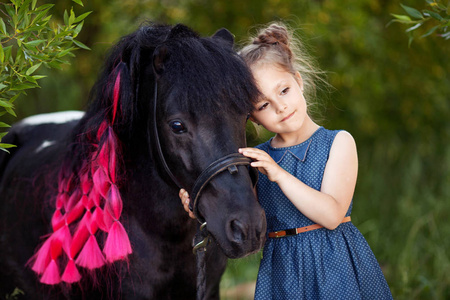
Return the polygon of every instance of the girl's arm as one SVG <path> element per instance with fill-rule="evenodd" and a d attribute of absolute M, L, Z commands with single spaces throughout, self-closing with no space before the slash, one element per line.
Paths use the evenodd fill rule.
<path fill-rule="evenodd" d="M 318 191 L 308 186 L 276 164 L 270 156 L 265 152 L 261 150 L 253 148 L 248 148 L 240 149 L 241 153 L 255 160 L 251 165 L 256 167 L 272 181 L 277 183 L 288 199 L 306 216 L 313 221 L 331 230 L 336 228 L 344 218 L 352 199 L 356 183 L 358 166 L 356 146 L 354 139 L 348 132 L 340 131 L 336 136 L 330 151 L 330 155 L 324 172 L 321 190 Z"/>

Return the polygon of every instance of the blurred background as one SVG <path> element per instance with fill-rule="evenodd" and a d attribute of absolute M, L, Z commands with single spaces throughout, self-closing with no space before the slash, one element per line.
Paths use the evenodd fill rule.
<path fill-rule="evenodd" d="M 17 118 L 1 117 L 10 124 L 32 114 L 85 108 L 89 91 L 95 81 L 108 49 L 122 36 L 132 32 L 147 20 L 169 24 L 184 23 L 203 35 L 212 35 L 218 28 L 225 27 L 235 34 L 236 42 L 244 44 L 256 25 L 281 20 L 296 28 L 323 70 L 328 72 L 328 80 L 333 87 L 331 93 L 319 92 L 317 121 L 328 129 L 344 129 L 352 133 L 358 145 L 359 161 L 359 175 L 354 200 L 352 220 L 364 235 L 380 263 L 395 299 L 450 299 L 450 171 L 449 125 L 450 109 L 450 41 L 433 35 L 423 38 L 416 37 L 409 47 L 404 25 L 397 23 L 387 26 L 393 14 L 405 14 L 398 1 L 344 0 L 229 0 L 225 1 L 189 0 L 87 0 L 82 7 L 70 1 L 48 1 L 38 0 L 39 4 L 56 2 L 51 12 L 56 20 L 62 19 L 64 10 L 73 6 L 77 16 L 91 10 L 78 39 L 92 49 L 76 51 L 70 65 L 63 66 L 63 70 L 43 70 L 48 77 L 39 81 L 41 88 L 27 91 L 28 95 L 15 101 Z M 261 253 L 238 260 L 230 260 L 221 284 L 224 299 L 253 299 L 254 286 Z M 267 132 L 256 137 L 254 128 L 248 125 L 248 143 L 253 146 L 268 138 Z M 426 8 L 426 0 L 403 0 L 402 4 L 417 8 Z"/>

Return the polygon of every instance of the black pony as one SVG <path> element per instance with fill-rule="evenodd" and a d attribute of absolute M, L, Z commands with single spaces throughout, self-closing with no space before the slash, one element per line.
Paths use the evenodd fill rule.
<path fill-rule="evenodd" d="M 192 252 L 192 240 L 198 226 L 197 222 L 188 218 L 178 198 L 178 184 L 191 192 L 196 180 L 211 163 L 238 150 L 245 145 L 244 127 L 247 113 L 252 109 L 252 100 L 259 96 L 250 72 L 233 49 L 233 36 L 224 28 L 209 38 L 202 38 L 185 26 L 150 25 L 144 26 L 121 40 L 113 49 L 91 94 L 91 102 L 87 112 L 67 112 L 29 117 L 13 126 L 3 141 L 18 145 L 10 154 L 0 153 L 0 298 L 18 288 L 25 293 L 24 299 L 102 299 L 109 298 L 132 299 L 195 299 L 195 258 Z M 207 279 L 206 298 L 219 299 L 219 282 L 226 265 L 226 257 L 237 258 L 258 251 L 263 243 L 265 231 L 265 216 L 255 197 L 247 165 L 237 165 L 228 172 L 219 172 L 203 186 L 196 210 L 207 222 L 213 241 L 207 251 Z"/>

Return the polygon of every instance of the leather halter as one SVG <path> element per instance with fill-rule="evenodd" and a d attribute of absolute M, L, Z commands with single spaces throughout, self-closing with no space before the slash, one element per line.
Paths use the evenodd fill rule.
<path fill-rule="evenodd" d="M 199 198 L 202 191 L 212 178 L 224 171 L 227 170 L 233 175 L 238 173 L 238 169 L 237 166 L 242 165 L 249 165 L 252 161 L 251 159 L 239 153 L 231 153 L 212 162 L 200 175 L 196 180 L 192 188 L 191 195 L 190 193 L 191 200 L 189 207 L 199 222 L 202 224 L 206 221 L 199 212 L 198 208 Z M 163 166 L 165 171 L 178 188 L 181 189 L 182 185 L 171 171 L 164 157 L 160 142 L 156 119 L 157 103 L 157 80 L 155 77 L 155 82 L 153 108 L 153 130 L 156 147 L 160 162 Z M 258 177 L 258 170 L 249 166 L 248 167 L 253 184 L 255 187 Z"/>

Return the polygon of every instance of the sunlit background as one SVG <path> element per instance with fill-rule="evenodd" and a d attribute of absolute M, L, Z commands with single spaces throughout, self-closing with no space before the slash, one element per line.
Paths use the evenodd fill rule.
<path fill-rule="evenodd" d="M 450 80 L 448 74 L 450 67 L 450 41 L 434 35 L 423 38 L 416 37 L 409 47 L 405 27 L 398 23 L 387 25 L 392 18 L 391 13 L 404 14 L 399 1 L 344 0 L 236 0 L 218 1 L 196 0 L 125 0 L 86 0 L 84 8 L 68 0 L 60 1 L 38 1 L 39 4 L 57 2 L 51 12 L 55 19 L 62 18 L 64 10 L 73 6 L 77 15 L 91 11 L 78 39 L 93 50 L 77 50 L 70 64 L 59 70 L 45 71 L 49 77 L 40 81 L 41 88 L 30 90 L 27 97 L 22 97 L 15 102 L 17 118 L 6 120 L 11 123 L 32 114 L 72 109 L 84 109 L 90 88 L 94 83 L 108 49 L 122 36 L 132 32 L 142 23 L 148 21 L 172 24 L 183 23 L 204 35 L 211 35 L 219 28 L 226 27 L 233 33 L 238 44 L 245 43 L 256 25 L 283 19 L 291 26 L 299 29 L 299 33 L 317 59 L 321 68 L 328 72 L 328 80 L 334 88 L 330 93 L 319 93 L 319 123 L 330 129 L 345 129 L 355 137 L 358 147 L 360 167 L 352 217 L 354 223 L 364 235 L 379 261 L 395 299 L 450 299 L 450 223 L 448 219 L 450 212 L 450 125 Z M 230 262 L 221 284 L 224 299 L 251 299 L 258 268 L 260 253 L 250 257 Z M 253 127 L 248 126 L 249 145 L 255 145 L 267 137 L 267 133 L 256 138 Z M 418 8 L 426 7 L 425 0 L 403 0 L 402 4 Z"/>

